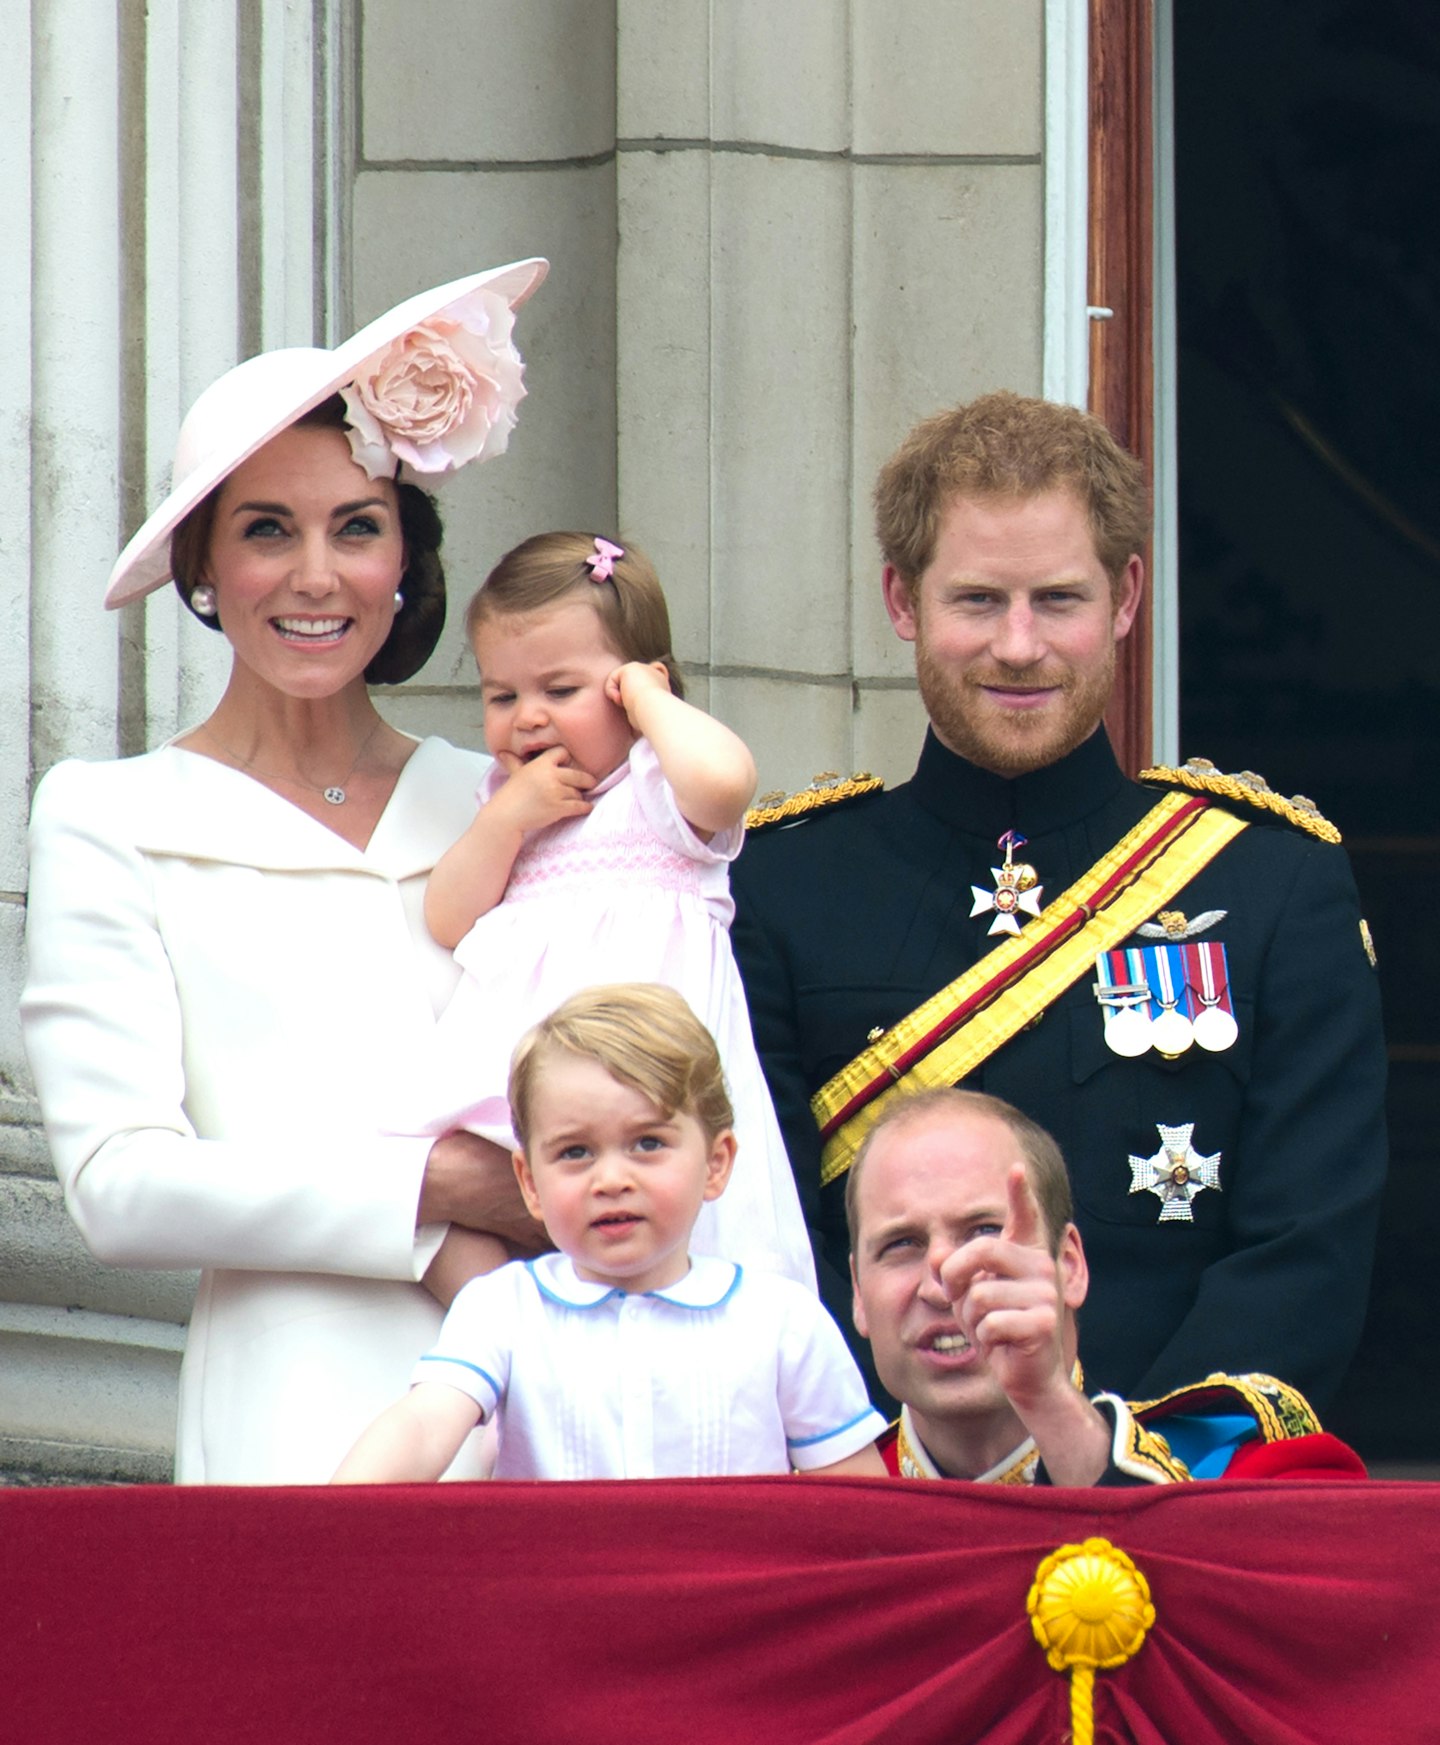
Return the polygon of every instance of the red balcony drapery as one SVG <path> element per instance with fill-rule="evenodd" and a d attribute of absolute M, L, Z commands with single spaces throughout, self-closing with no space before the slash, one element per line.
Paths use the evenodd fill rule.
<path fill-rule="evenodd" d="M 0 1492 L 0 1734 L 15 1741 L 210 1745 L 443 1740 L 715 1745 L 852 1745 L 891 1738 L 912 1745 L 1061 1740 L 1069 1729 L 1068 1685 L 1036 1645 L 1024 1605 L 1039 1562 L 1059 1546 L 1102 1535 L 1134 1560 L 1150 1586 L 1157 1619 L 1132 1661 L 1095 1679 L 1095 1739 L 1144 1745 L 1390 1741 L 1440 1737 L 1434 1710 L 1440 1657 L 1440 1489 L 1415 1483 L 1245 1482 L 1115 1491 L 1029 1491 L 914 1482 L 774 1479 L 320 1490 L 105 1489 Z"/>

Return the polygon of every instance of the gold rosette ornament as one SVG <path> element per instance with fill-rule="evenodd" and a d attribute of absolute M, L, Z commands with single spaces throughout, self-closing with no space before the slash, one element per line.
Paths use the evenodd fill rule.
<path fill-rule="evenodd" d="M 1090 1538 L 1080 1545 L 1063 1545 L 1040 1563 L 1026 1602 L 1033 1630 L 1053 1670 L 1071 1673 L 1071 1727 L 1075 1745 L 1094 1745 L 1093 1687 L 1095 1671 L 1121 1665 L 1137 1652 L 1156 1617 L 1147 1581 L 1131 1559 L 1103 1538 Z"/>

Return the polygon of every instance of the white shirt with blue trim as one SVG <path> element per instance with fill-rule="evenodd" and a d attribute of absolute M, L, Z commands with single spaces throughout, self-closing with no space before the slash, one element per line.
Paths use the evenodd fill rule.
<path fill-rule="evenodd" d="M 656 1292 L 632 1293 L 580 1279 L 566 1255 L 548 1254 L 532 1261 L 511 1263 L 468 1284 L 455 1298 L 434 1348 L 418 1362 L 411 1381 L 451 1384 L 476 1401 L 484 1418 L 498 1414 L 499 1450 L 495 1478 L 572 1479 L 747 1475 L 824 1467 L 862 1449 L 884 1430 L 837 1326 L 813 1294 L 792 1280 L 697 1254 L 685 1278 Z"/>

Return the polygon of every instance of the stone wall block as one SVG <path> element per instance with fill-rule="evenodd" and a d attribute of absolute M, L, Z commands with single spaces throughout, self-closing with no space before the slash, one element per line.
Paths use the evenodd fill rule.
<path fill-rule="evenodd" d="M 910 649 L 896 639 L 882 606 L 870 490 L 881 465 L 918 418 L 997 387 L 1038 394 L 1041 374 L 1042 180 L 1038 165 L 883 165 L 856 167 L 855 228 L 854 507 L 853 542 L 855 671 L 866 677 L 902 677 L 914 668 Z"/>
<path fill-rule="evenodd" d="M 775 5 L 772 0 L 730 0 L 713 10 L 711 139 L 835 153 L 849 146 L 849 111 L 848 6 Z"/>
<path fill-rule="evenodd" d="M 700 140 L 710 136 L 710 0 L 617 0 L 617 129 L 622 140 Z"/>
<path fill-rule="evenodd" d="M 585 158 L 608 152 L 614 147 L 616 18 L 614 0 L 428 0 L 420 9 L 409 0 L 365 0 L 362 46 L 362 156 L 369 163 L 508 163 Z"/>
<path fill-rule="evenodd" d="M 13 997 L 0 1002 L 0 1102 L 17 1108 L 23 1102 L 26 1116 L 34 1113 L 32 1086 L 20 1034 L 18 1001 L 25 977 L 24 929 L 25 915 L 23 904 L 17 901 L 0 901 L 0 975 L 7 990 L 13 990 Z M 19 834 L 23 849 L 24 833 L 23 811 Z"/>
<path fill-rule="evenodd" d="M 33 301 L 31 231 L 33 128 L 30 81 L 22 72 L 29 55 L 30 7 L 13 7 L 7 13 L 7 51 L 13 71 L 0 112 L 0 216 L 6 243 L 0 254 L 0 608 L 7 630 L 0 648 L 0 830 L 0 892 L 19 893 L 25 885 L 25 821 L 28 815 L 30 766 L 30 571 L 32 558 L 30 408 L 32 385 Z"/>
<path fill-rule="evenodd" d="M 12 1326 L 0 1319 L 0 1465 L 83 1479 L 160 1482 L 169 1477 L 173 1456 L 180 1349 L 148 1341 L 144 1327 L 120 1328 L 105 1320 L 59 1330 L 36 1312 Z"/>
<path fill-rule="evenodd" d="M 95 609 L 115 551 L 120 518 L 117 486 L 120 422 L 117 360 L 120 354 L 119 301 L 118 44 L 116 25 L 82 0 L 53 0 L 34 35 L 31 96 L 33 102 L 31 340 L 31 746 L 37 771 L 70 754 L 113 756 L 116 745 L 117 626 Z"/>
<path fill-rule="evenodd" d="M 398 729 L 420 738 L 436 735 L 461 748 L 484 752 L 483 716 L 476 670 L 467 650 L 457 654 L 454 681 L 443 685 L 429 683 L 431 673 L 443 656 L 438 652 L 421 678 L 390 691 L 375 691 L 374 696 L 386 719 Z M 458 594 L 451 576 L 451 612 L 453 633 L 458 636 L 466 598 Z"/>
<path fill-rule="evenodd" d="M 1038 155 L 1043 133 L 1043 0 L 886 0 L 885 5 L 860 3 L 854 9 L 854 150 L 860 154 Z"/>
<path fill-rule="evenodd" d="M 847 571 L 851 483 L 849 469 L 850 244 L 849 169 L 842 163 L 726 154 L 714 161 L 712 350 L 713 612 L 715 639 L 712 659 L 724 665 L 773 666 L 819 674 L 839 674 L 849 665 L 844 580 Z"/>
<path fill-rule="evenodd" d="M 734 728 L 752 750 L 759 774 L 758 793 L 779 789 L 791 791 L 807 785 L 818 772 L 826 769 L 848 773 L 851 768 L 851 692 L 848 684 L 822 684 L 765 673 L 739 674 L 720 673 L 711 677 L 710 710 Z"/>
<path fill-rule="evenodd" d="M 619 228 L 617 369 L 619 526 L 653 559 L 667 596 L 675 648 L 682 660 L 710 660 L 711 374 L 710 154 L 702 152 L 623 154 L 618 165 Z"/>
<path fill-rule="evenodd" d="M 926 719 L 917 691 L 912 688 L 880 688 L 861 685 L 858 692 L 858 704 L 853 723 L 853 767 L 883 778 L 888 788 L 911 778 L 924 736 Z"/>
<path fill-rule="evenodd" d="M 550 275 L 519 313 L 515 337 L 526 362 L 527 395 L 506 455 L 443 481 L 436 493 L 446 522 L 446 565 L 451 611 L 444 639 L 419 681 L 422 685 L 474 684 L 473 665 L 461 628 L 465 604 L 498 558 L 522 538 L 548 529 L 615 524 L 615 216 L 613 163 L 586 167 L 468 174 L 371 172 L 359 177 L 356 192 L 354 273 L 357 323 L 425 286 L 523 256 L 544 255 L 552 261 Z"/>
<path fill-rule="evenodd" d="M 22 1176 L 0 1175 L 0 1303 L 45 1305 L 56 1309 L 144 1319 L 180 1327 L 189 1320 L 198 1274 L 142 1268 L 117 1268 L 103 1265 L 90 1254 L 66 1210 L 60 1185 L 54 1179 L 32 1180 Z"/>
<path fill-rule="evenodd" d="M 147 53 L 158 51 L 167 21 L 174 28 L 173 61 L 157 72 L 147 96 L 149 143 L 147 164 L 145 341 L 148 359 L 163 360 L 156 382 L 144 382 L 148 449 L 146 475 L 152 486 L 147 513 L 168 491 L 176 435 L 186 409 L 217 377 L 264 342 L 245 329 L 261 312 L 240 295 L 250 255 L 263 261 L 266 219 L 278 216 L 259 201 L 258 222 L 242 223 L 237 16 L 234 7 L 156 6 L 147 25 Z M 158 641 L 145 652 L 149 729 L 156 740 L 202 721 L 222 694 L 230 663 L 224 639 L 208 631 L 164 591 L 151 607 L 139 608 Z M 289 334 L 288 343 L 308 343 L 310 334 Z M 176 211 L 166 209 L 172 184 Z"/>

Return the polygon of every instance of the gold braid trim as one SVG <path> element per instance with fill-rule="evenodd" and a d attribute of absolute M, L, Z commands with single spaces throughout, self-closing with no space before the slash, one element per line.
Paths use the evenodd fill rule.
<path fill-rule="evenodd" d="M 915 1431 L 908 1404 L 902 1404 L 900 1417 L 895 1424 L 897 1435 L 896 1451 L 900 1477 L 910 1479 L 946 1480 L 947 1476 L 937 1466 Z M 965 1482 L 1034 1486 L 1040 1457 L 1033 1440 L 1027 1437 L 1018 1447 L 987 1471 Z"/>
<path fill-rule="evenodd" d="M 1216 1371 L 1200 1383 L 1182 1387 L 1155 1400 L 1131 1403 L 1132 1413 L 1146 1421 L 1155 1418 L 1161 1426 L 1171 1412 L 1229 1402 L 1239 1403 L 1254 1415 L 1262 1442 L 1270 1443 L 1317 1433 L 1323 1428 L 1312 1407 L 1300 1391 L 1268 1374 L 1256 1372 L 1238 1376 Z"/>
<path fill-rule="evenodd" d="M 761 795 L 745 815 L 746 831 L 755 832 L 806 816 L 814 811 L 884 789 L 883 780 L 863 771 L 842 779 L 837 773 L 827 771 L 816 775 L 810 786 L 788 796 L 778 790 Z"/>
<path fill-rule="evenodd" d="M 1155 766 L 1139 771 L 1139 781 L 1156 785 L 1177 786 L 1275 814 L 1300 829 L 1326 842 L 1338 844 L 1342 841 L 1340 830 L 1320 813 L 1314 802 L 1304 795 L 1296 795 L 1288 799 L 1272 790 L 1262 776 L 1250 771 L 1232 775 L 1222 773 L 1207 759 L 1194 757 L 1181 767 Z"/>
<path fill-rule="evenodd" d="M 1175 1483 L 1190 1480 L 1190 1470 L 1174 1453 L 1163 1435 L 1146 1427 L 1133 1412 L 1117 1413 L 1112 1442 L 1112 1462 L 1121 1472 L 1149 1483 Z"/>

